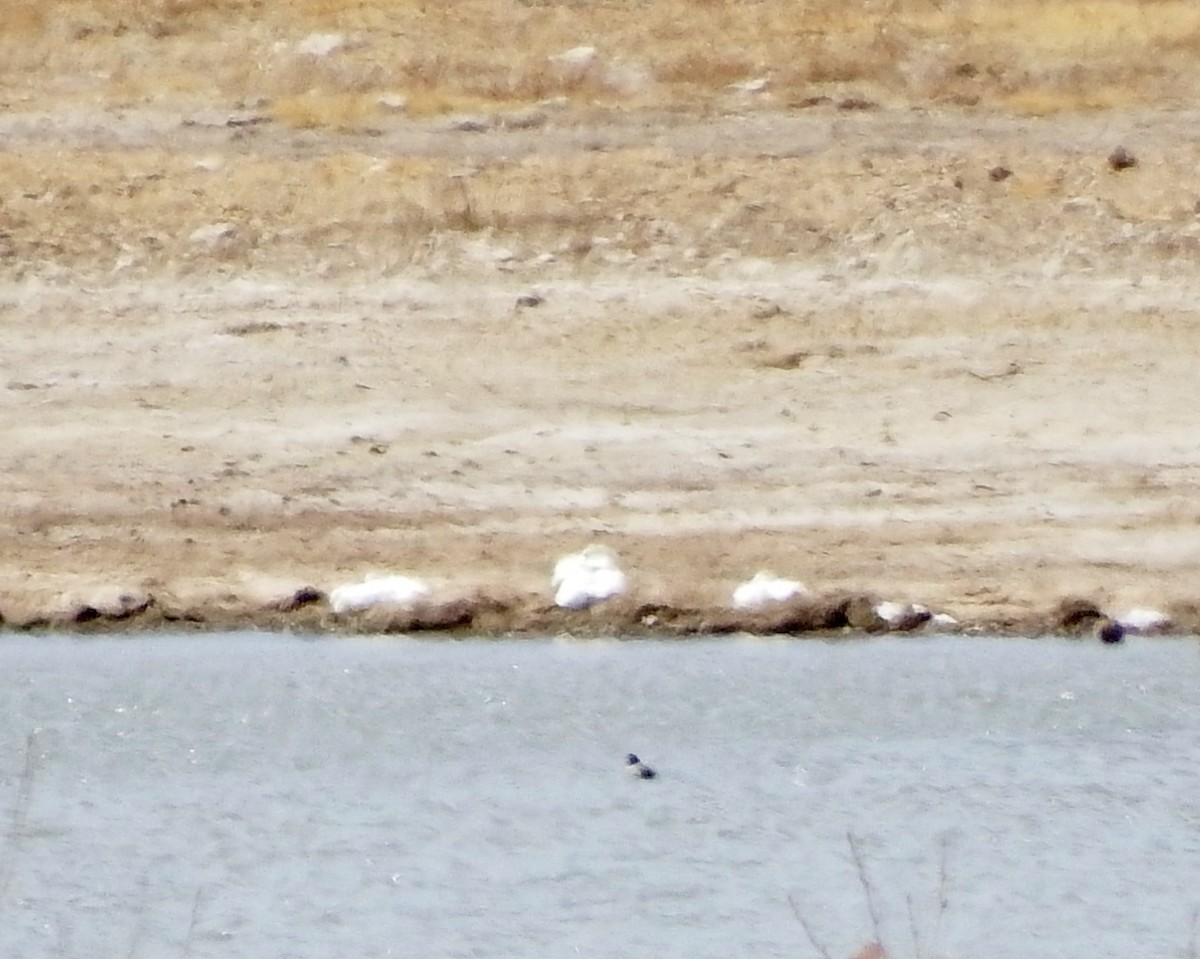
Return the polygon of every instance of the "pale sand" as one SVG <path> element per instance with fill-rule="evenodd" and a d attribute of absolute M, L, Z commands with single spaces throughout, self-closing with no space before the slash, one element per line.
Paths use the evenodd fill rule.
<path fill-rule="evenodd" d="M 1037 120 L 824 109 L 721 117 L 575 116 L 539 131 L 451 135 L 399 118 L 379 137 L 290 133 L 265 123 L 252 137 L 128 112 L 105 131 L 53 117 L 3 119 L 11 155 L 58 170 L 79 161 L 103 198 L 143 170 L 168 171 L 179 219 L 149 244 L 140 206 L 111 204 L 90 227 L 53 186 L 4 177 L 0 232 L 8 246 L 0 295 L 3 330 L 0 610 L 11 621 L 65 608 L 110 585 L 196 605 L 266 601 L 304 583 L 325 590 L 375 571 L 426 577 L 443 596 L 548 597 L 555 558 L 595 540 L 617 550 L 639 600 L 715 608 L 759 568 L 801 580 L 812 589 L 919 601 L 971 623 L 1019 621 L 1077 594 L 1115 612 L 1129 606 L 1190 607 L 1200 565 L 1200 429 L 1197 422 L 1198 178 L 1188 117 L 1155 111 Z M 406 149 L 434 159 L 436 178 L 458 166 L 527 180 L 527 192 L 492 200 L 483 229 L 465 232 L 443 222 L 391 244 L 380 220 L 323 207 L 295 215 L 319 233 L 270 233 L 272 210 L 222 209 L 222 177 L 294 158 L 406 156 Z M 562 204 L 590 210 L 584 225 L 545 213 L 539 169 L 553 165 Z M 246 234 L 211 248 L 187 240 L 196 224 L 235 220 Z M 1118 141 L 1139 154 L 1140 166 L 1115 174 L 1104 160 Z M 206 176 L 215 158 L 225 170 L 200 192 L 187 189 Z M 1015 176 L 995 183 L 986 172 L 1002 159 Z M 524 207 L 539 210 L 535 228 L 519 221 Z"/>

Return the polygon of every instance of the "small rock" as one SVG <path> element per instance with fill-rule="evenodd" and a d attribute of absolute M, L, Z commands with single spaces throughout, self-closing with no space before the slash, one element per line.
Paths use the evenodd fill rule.
<path fill-rule="evenodd" d="M 581 45 L 551 56 L 547 59 L 558 68 L 563 74 L 572 79 L 579 79 L 583 77 L 596 61 L 598 52 L 595 46 Z"/>
<path fill-rule="evenodd" d="M 195 244 L 210 247 L 214 247 L 223 241 L 231 240 L 237 237 L 237 227 L 229 222 L 220 222 L 199 227 L 189 234 L 189 241 Z"/>
<path fill-rule="evenodd" d="M 257 126 L 271 122 L 271 116 L 262 113 L 246 112 L 230 114 L 226 119 L 224 125 L 230 128 L 241 128 Z"/>
<path fill-rule="evenodd" d="M 516 308 L 532 308 L 542 305 L 545 301 L 545 297 L 537 293 L 528 293 L 522 295 L 517 298 L 516 303 Z"/>
<path fill-rule="evenodd" d="M 235 522 L 261 522 L 267 517 L 278 517 L 284 511 L 287 501 L 283 495 L 273 490 L 250 487 L 239 487 L 214 502 L 220 515 L 231 518 Z M 237 464 L 225 467 L 222 475 L 233 477 L 246 475 Z"/>
<path fill-rule="evenodd" d="M 989 170 L 988 175 L 989 179 L 993 182 L 1001 182 L 1007 179 L 1013 175 L 1010 169 L 1002 165 L 998 165 Z"/>
<path fill-rule="evenodd" d="M 116 273 L 124 272 L 139 262 L 141 259 L 129 253 L 124 253 L 115 259 L 111 272 Z"/>
<path fill-rule="evenodd" d="M 454 132 L 460 132 L 481 133 L 486 132 L 490 129 L 492 124 L 490 118 L 476 115 L 461 115 L 451 117 L 447 120 L 449 129 Z"/>
<path fill-rule="evenodd" d="M 642 64 L 630 61 L 620 61 L 609 64 L 603 73 L 601 80 L 604 87 L 610 91 L 624 95 L 631 95 L 647 90 L 653 83 L 653 76 L 650 70 Z"/>
<path fill-rule="evenodd" d="M 407 109 L 407 98 L 401 94 L 397 93 L 386 93 L 379 96 L 376 101 L 377 105 L 382 109 L 388 112 L 397 113 L 404 113 Z"/>
<path fill-rule="evenodd" d="M 1089 197 L 1072 197 L 1063 201 L 1061 208 L 1063 212 L 1076 213 L 1085 213 L 1099 216 L 1103 211 L 1102 206 L 1096 199 Z"/>
<path fill-rule="evenodd" d="M 1125 627 L 1119 623 L 1106 617 L 1098 621 L 1096 628 L 1096 635 L 1104 644 L 1116 644 L 1121 643 L 1124 639 L 1126 631 Z"/>
<path fill-rule="evenodd" d="M 507 129 L 523 130 L 540 128 L 545 125 L 548 120 L 548 116 L 543 110 L 535 109 L 524 109 L 504 114 L 500 119 L 501 125 Z"/>
<path fill-rule="evenodd" d="M 83 623 L 102 618 L 120 620 L 135 616 L 149 609 L 154 603 L 153 595 L 139 589 L 127 590 L 114 587 L 98 590 L 85 601 L 74 608 L 71 617 L 75 623 Z"/>
<path fill-rule="evenodd" d="M 326 598 L 324 593 L 312 586 L 302 586 L 290 594 L 280 598 L 274 604 L 274 608 L 284 612 L 290 612 L 305 606 L 322 601 Z"/>
<path fill-rule="evenodd" d="M 887 622 L 877 613 L 875 604 L 865 597 L 854 597 L 845 604 L 844 617 L 847 625 L 852 628 L 869 632 L 878 632 L 888 628 Z"/>
<path fill-rule="evenodd" d="M 744 94 L 756 94 L 764 92 L 767 88 L 769 80 L 761 77 L 731 84 L 726 88 L 733 92 Z"/>
<path fill-rule="evenodd" d="M 317 58 L 323 58 L 341 50 L 346 46 L 346 39 L 343 34 L 329 33 L 312 33 L 296 45 L 295 52 L 302 56 Z"/>
<path fill-rule="evenodd" d="M 1138 163 L 1138 159 L 1123 146 L 1119 146 L 1108 156 L 1108 165 L 1115 171 L 1119 171 L 1135 167 Z"/>
<path fill-rule="evenodd" d="M 780 316 L 788 315 L 789 311 L 773 301 L 762 301 L 754 305 L 751 310 L 751 317 L 755 320 L 765 320 Z"/>

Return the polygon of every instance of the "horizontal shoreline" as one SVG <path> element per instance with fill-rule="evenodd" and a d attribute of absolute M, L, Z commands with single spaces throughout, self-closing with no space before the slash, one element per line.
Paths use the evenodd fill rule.
<path fill-rule="evenodd" d="M 121 594 L 108 599 L 11 614 L 0 608 L 0 634 L 53 632 L 79 634 L 182 632 L 209 633 L 245 631 L 339 635 L 424 635 L 450 639 L 531 637 L 567 634 L 581 638 L 682 639 L 729 635 L 784 636 L 832 639 L 915 633 L 950 635 L 994 635 L 1034 638 L 1052 635 L 1092 639 L 1110 618 L 1089 600 L 1066 597 L 1051 609 L 1020 616 L 943 624 L 916 615 L 889 622 L 876 613 L 877 599 L 865 594 L 837 594 L 776 604 L 762 610 L 741 610 L 724 607 L 693 607 L 644 602 L 628 596 L 581 610 L 560 609 L 535 596 L 504 600 L 482 596 L 404 606 L 380 606 L 354 613 L 334 613 L 322 591 L 305 587 L 274 601 L 182 604 L 148 594 Z M 1170 625 L 1152 633 L 1184 639 L 1200 633 L 1200 607 L 1188 605 L 1170 609 Z"/>
<path fill-rule="evenodd" d="M 179 127 L 180 115 L 135 109 L 82 125 L 68 102 L 50 104 L 12 158 L 14 256 L 0 295 L 12 318 L 2 494 L 8 546 L 0 566 L 0 610 L 10 629 L 91 632 L 262 630 L 324 634 L 416 632 L 434 636 L 859 635 L 890 631 L 871 620 L 775 609 L 752 617 L 729 610 L 732 590 L 756 570 L 771 570 L 821 591 L 923 603 L 958 620 L 955 632 L 1041 635 L 1060 631 L 1062 597 L 1085 597 L 1110 614 L 1155 605 L 1192 630 L 1200 554 L 1200 455 L 1194 442 L 1195 212 L 1171 184 L 1191 182 L 1195 152 L 1174 111 L 1151 107 L 1038 122 L 989 118 L 955 108 L 853 112 L 771 109 L 717 115 L 583 112 L 536 129 L 434 136 L 421 157 L 406 143 L 314 131 L 298 139 L 281 125 Z M 592 541 L 617 550 L 634 596 L 630 603 L 570 614 L 549 607 L 551 564 Z M 278 597 L 305 583 L 325 590 L 389 571 L 412 571 L 451 605 L 338 617 L 321 598 L 281 607 Z M 1119 141 L 1144 156 L 1143 166 L 1114 171 L 1104 157 Z M 145 605 L 96 598 L 116 591 L 154 595 Z"/>

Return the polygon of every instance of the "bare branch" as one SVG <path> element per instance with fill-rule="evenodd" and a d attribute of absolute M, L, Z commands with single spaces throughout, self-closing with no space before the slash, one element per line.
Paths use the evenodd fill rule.
<path fill-rule="evenodd" d="M 814 949 L 823 959 L 832 959 L 831 952 L 817 938 L 810 924 L 804 915 L 793 894 L 788 893 L 788 901 L 796 918 Z"/>
<path fill-rule="evenodd" d="M 33 785 L 37 762 L 36 741 L 36 731 L 30 731 L 27 735 L 23 770 L 18 781 L 17 793 L 10 813 L 9 822 L 4 835 L 5 852 L 0 863 L 0 914 L 2 914 L 7 900 L 7 892 L 13 876 L 13 867 L 18 857 L 18 850 L 23 842 L 32 795 Z"/>
<path fill-rule="evenodd" d="M 859 840 L 852 832 L 848 831 L 847 837 L 860 882 L 864 891 L 875 940 L 882 945 L 881 924 L 880 913 L 876 902 L 875 891 L 866 868 L 861 852 Z"/>

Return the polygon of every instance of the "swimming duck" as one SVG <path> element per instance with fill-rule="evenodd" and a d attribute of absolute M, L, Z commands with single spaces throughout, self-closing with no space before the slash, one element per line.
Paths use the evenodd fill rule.
<path fill-rule="evenodd" d="M 1126 627 L 1117 621 L 1104 617 L 1097 622 L 1096 629 L 1096 635 L 1104 644 L 1117 644 L 1123 642 L 1126 632 Z"/>
<path fill-rule="evenodd" d="M 655 778 L 657 774 L 655 770 L 642 762 L 636 754 L 631 753 L 626 756 L 626 769 L 634 778 L 645 779 L 650 779 Z"/>

